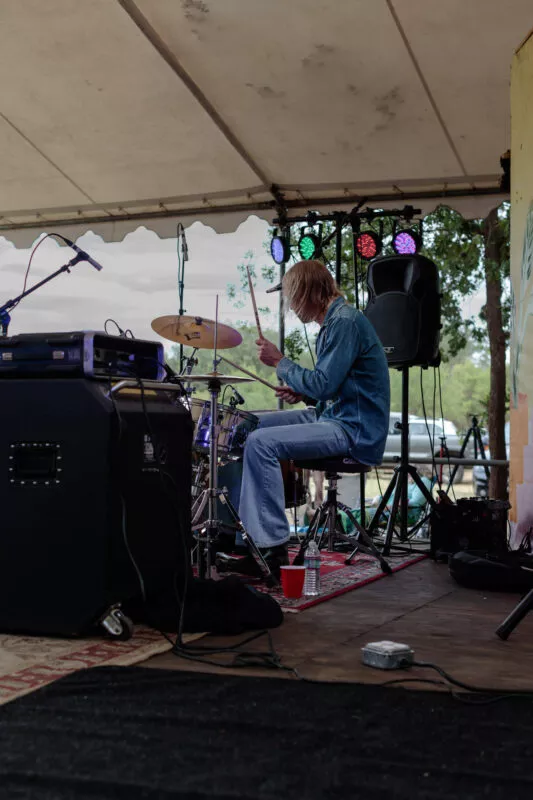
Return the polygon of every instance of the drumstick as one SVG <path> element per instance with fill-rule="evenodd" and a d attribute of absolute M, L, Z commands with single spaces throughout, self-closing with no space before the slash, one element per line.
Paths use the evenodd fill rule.
<path fill-rule="evenodd" d="M 253 287 L 252 280 L 248 264 L 246 267 L 250 291 L 252 302 L 256 323 L 258 334 L 260 339 L 264 338 L 263 337 L 260 324 L 257 306 L 256 304 L 255 295 Z"/>
<path fill-rule="evenodd" d="M 258 376 L 252 372 L 240 366 L 236 363 L 230 360 L 223 356 L 219 356 L 220 359 L 226 362 L 231 366 L 237 369 L 274 390 L 282 387 L 278 386 L 275 386 L 267 381 Z"/>

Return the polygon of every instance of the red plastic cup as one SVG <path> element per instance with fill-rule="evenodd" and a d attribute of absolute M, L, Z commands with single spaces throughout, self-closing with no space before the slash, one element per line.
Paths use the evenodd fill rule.
<path fill-rule="evenodd" d="M 301 597 L 303 591 L 305 576 L 305 566 L 289 566 L 281 566 L 281 579 L 283 594 L 286 598 L 296 599 Z"/>

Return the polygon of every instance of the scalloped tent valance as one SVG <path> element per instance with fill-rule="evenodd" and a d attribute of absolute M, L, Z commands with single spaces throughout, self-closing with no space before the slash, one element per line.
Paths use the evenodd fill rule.
<path fill-rule="evenodd" d="M 177 220 L 186 225 L 199 220 L 222 232 L 233 230 L 251 213 L 271 221 L 279 210 L 334 210 L 360 203 L 387 208 L 409 202 L 427 212 L 443 202 L 467 216 L 481 217 L 502 201 L 500 156 L 509 148 L 509 85 L 511 57 L 531 26 L 531 0 L 349 0 L 216 0 L 3 0 L 0 24 L 0 142 L 4 161 L 0 173 L 0 234 L 26 247 L 44 230 L 59 229 L 73 239 L 89 229 L 113 242 L 143 224 L 165 237 L 175 235 Z"/>

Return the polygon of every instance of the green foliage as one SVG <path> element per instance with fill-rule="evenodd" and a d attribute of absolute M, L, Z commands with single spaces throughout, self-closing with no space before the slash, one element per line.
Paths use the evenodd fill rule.
<path fill-rule="evenodd" d="M 304 336 L 300 330 L 296 329 L 285 335 L 285 355 L 291 360 L 299 363 L 300 357 L 306 349 L 306 342 Z"/>
<path fill-rule="evenodd" d="M 243 338 L 242 342 L 238 347 L 220 351 L 218 355 L 223 356 L 227 355 L 229 359 L 274 385 L 279 384 L 274 368 L 263 365 L 258 359 L 256 346 L 257 332 L 254 325 L 242 324 L 237 327 Z M 250 381 L 250 383 L 238 384 L 237 388 L 247 402 L 241 407 L 248 411 L 273 409 L 277 407 L 277 398 L 273 390 L 259 382 Z M 194 369 L 195 374 L 203 374 L 211 372 L 213 368 L 213 352 L 209 350 L 197 351 L 198 364 Z M 221 373 L 246 377 L 243 373 L 221 360 L 218 368 Z M 168 363 L 177 371 L 179 367 L 179 346 L 174 346 L 168 359 Z M 300 351 L 299 362 L 304 366 L 311 368 L 313 363 L 305 345 L 306 351 Z M 276 344 L 278 340 L 278 332 L 273 330 L 263 330 L 263 336 Z M 205 398 L 209 396 L 199 383 L 195 388 L 194 396 Z M 186 357 L 191 355 L 192 349 L 184 346 L 184 353 Z M 226 405 L 229 400 L 230 390 L 226 392 Z"/>
<path fill-rule="evenodd" d="M 244 308 L 249 302 L 249 297 L 250 293 L 248 279 L 248 269 L 255 289 L 257 285 L 257 273 L 258 271 L 254 262 L 254 252 L 249 250 L 244 254 L 243 261 L 236 266 L 238 274 L 238 283 L 233 283 L 227 284 L 227 295 L 229 299 L 233 301 L 234 307 L 238 309 Z M 269 264 L 261 267 L 259 271 L 262 279 L 268 283 L 273 283 L 276 278 L 277 272 L 277 265 Z M 258 307 L 258 311 L 263 314 L 268 314 L 272 310 L 268 307 Z"/>
<path fill-rule="evenodd" d="M 485 263 L 484 255 L 483 220 L 465 220 L 460 214 L 443 205 L 425 217 L 423 225 L 423 254 L 435 262 L 439 270 L 442 296 L 441 306 L 443 346 L 442 350 L 444 359 L 455 356 L 471 342 L 475 342 L 482 350 L 488 343 L 484 309 L 477 315 L 466 317 L 463 310 L 465 300 L 475 295 L 485 285 L 485 274 L 497 271 L 503 286 L 503 308 L 505 329 L 508 330 L 510 317 L 509 240 L 510 204 L 503 204 L 498 213 L 502 234 L 503 244 L 500 264 Z M 342 239 L 341 288 L 350 302 L 355 303 L 355 271 L 357 266 L 357 278 L 360 303 L 363 307 L 367 299 L 364 292 L 368 264 L 364 262 L 354 265 L 351 227 L 345 226 Z M 383 254 L 392 253 L 393 220 L 386 218 L 382 220 Z M 325 250 L 325 262 L 334 274 L 335 248 L 333 240 Z M 333 232 L 332 224 L 327 222 L 324 229 L 324 238 Z M 372 228 L 377 232 L 377 224 Z"/>
<path fill-rule="evenodd" d="M 459 430 L 465 431 L 469 427 L 472 415 L 476 415 L 481 420 L 487 420 L 487 407 L 490 388 L 490 367 L 476 364 L 469 358 L 460 356 L 442 364 L 440 368 L 440 380 L 442 391 L 442 405 L 444 418 L 453 421 Z M 418 416 L 424 416 L 424 404 L 426 415 L 430 418 L 440 419 L 441 415 L 438 375 L 436 369 L 423 370 L 413 367 L 410 371 L 409 391 L 410 395 L 409 412 Z M 390 370 L 391 392 L 391 411 L 401 411 L 401 373 L 397 370 Z"/>
<path fill-rule="evenodd" d="M 467 318 L 464 313 L 464 302 L 484 288 L 486 275 L 495 269 L 502 282 L 503 292 L 502 303 L 505 329 L 509 327 L 510 307 L 509 251 L 509 204 L 503 204 L 498 213 L 502 237 L 499 264 L 485 263 L 485 246 L 482 220 L 465 220 L 461 215 L 446 207 L 440 207 L 425 218 L 423 228 L 423 254 L 435 262 L 439 270 L 442 296 L 442 355 L 441 375 L 444 417 L 453 421 L 460 430 L 468 429 L 471 415 L 486 416 L 490 387 L 490 361 L 487 330 L 484 310 Z M 360 307 L 364 307 L 367 265 L 359 259 L 354 263 L 351 228 L 346 225 L 342 235 L 341 288 L 348 301 L 356 304 L 356 280 Z M 257 359 L 255 345 L 256 332 L 253 326 L 241 325 L 243 345 L 229 352 L 229 357 L 272 383 L 277 383 L 274 370 L 263 365 Z M 258 272 L 253 261 L 253 254 L 249 251 L 238 266 L 239 282 L 228 286 L 228 295 L 239 309 L 249 302 L 249 290 L 246 269 L 247 264 L 255 284 Z M 244 385 L 248 409 L 275 408 L 277 401 L 272 391 L 258 383 Z M 301 329 L 295 329 L 286 335 L 285 348 L 288 357 L 311 368 L 312 364 Z M 419 369 L 412 369 L 410 376 L 410 413 L 423 415 Z M 427 415 L 433 417 L 434 370 L 421 371 Z M 391 369 L 391 410 L 401 410 L 401 374 Z M 382 222 L 383 254 L 392 253 L 393 220 L 385 218 Z M 278 266 L 272 263 L 259 269 L 260 276 L 269 283 L 278 279 Z M 335 269 L 334 236 L 324 253 L 324 261 L 334 275 Z M 210 370 L 209 353 L 200 355 L 204 370 Z M 324 239 L 333 233 L 333 224 L 325 223 L 323 233 Z M 269 329 L 264 335 L 277 343 L 278 333 Z M 436 403 L 436 417 L 441 416 L 437 384 Z M 269 240 L 265 245 L 265 252 L 269 247 Z"/>

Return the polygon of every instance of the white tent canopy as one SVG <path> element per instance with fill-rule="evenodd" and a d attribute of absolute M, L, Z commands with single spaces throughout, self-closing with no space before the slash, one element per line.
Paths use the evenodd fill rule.
<path fill-rule="evenodd" d="M 512 55 L 532 26 L 532 0 L 306 0 L 45 0 L 2 0 L 0 7 L 0 141 L 4 163 L 0 176 L 0 231 L 21 246 L 30 244 L 40 231 L 59 228 L 73 238 L 90 229 L 113 241 L 144 223 L 162 235 L 174 235 L 176 218 L 185 224 L 200 219 L 218 230 L 232 230 L 252 212 L 271 220 L 279 208 L 329 210 L 367 198 L 370 205 L 388 207 L 410 202 L 426 211 L 444 201 L 466 215 L 482 215 L 499 203 L 500 157 L 509 146 L 509 80 Z"/>

